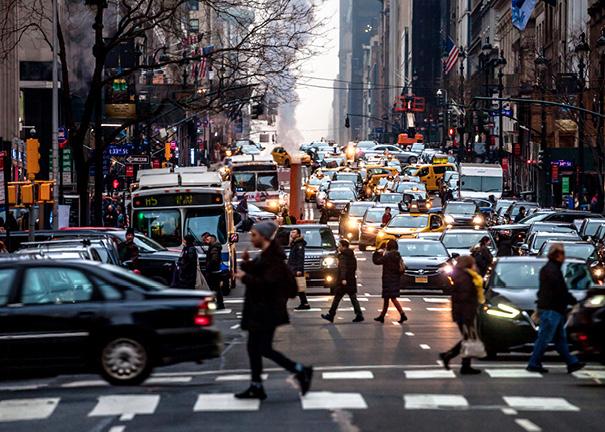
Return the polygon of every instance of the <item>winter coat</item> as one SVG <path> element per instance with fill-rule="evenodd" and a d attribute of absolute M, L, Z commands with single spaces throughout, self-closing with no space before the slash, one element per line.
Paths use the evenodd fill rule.
<path fill-rule="evenodd" d="M 123 241 L 118 245 L 118 249 L 119 257 L 121 262 L 130 261 L 136 260 L 139 256 L 139 248 L 135 245 L 133 241 Z"/>
<path fill-rule="evenodd" d="M 296 277 L 297 271 L 304 274 L 305 268 L 305 253 L 306 241 L 302 237 L 298 237 L 291 243 L 290 248 L 290 253 L 288 257 L 287 264 L 290 269 Z"/>
<path fill-rule="evenodd" d="M 561 270 L 561 264 L 551 260 L 540 270 L 539 281 L 539 286 L 537 302 L 538 309 L 549 310 L 555 311 L 561 314 L 566 314 L 568 305 L 572 305 L 578 302 L 570 293 Z"/>
<path fill-rule="evenodd" d="M 241 270 L 246 273 L 242 280 L 246 287 L 241 325 L 242 330 L 273 330 L 275 327 L 289 323 L 289 318 L 287 310 L 287 299 L 297 297 L 297 286 L 294 276 L 286 264 L 284 252 L 276 242 L 272 241 L 269 247 L 254 259 L 241 264 Z"/>
<path fill-rule="evenodd" d="M 222 260 L 222 245 L 217 241 L 208 247 L 206 259 L 206 274 L 208 275 L 219 272 L 221 268 Z"/>
<path fill-rule="evenodd" d="M 402 259 L 400 254 L 397 250 L 387 252 L 383 255 L 380 251 L 375 251 L 372 256 L 373 263 L 376 265 L 383 265 L 382 276 L 382 298 L 394 298 L 400 296 L 401 282 L 401 267 Z"/>
<path fill-rule="evenodd" d="M 339 262 L 338 266 L 339 276 L 337 290 L 345 294 L 357 294 L 357 282 L 356 278 L 357 262 L 354 253 L 352 249 L 346 249 L 338 255 Z M 342 283 L 343 280 L 347 282 L 344 286 Z"/>
<path fill-rule="evenodd" d="M 493 256 L 491 252 L 488 247 L 484 245 L 481 245 L 473 249 L 472 256 L 475 258 L 476 264 L 480 274 L 483 276 L 486 274 L 489 267 L 493 261 Z"/>
<path fill-rule="evenodd" d="M 195 289 L 198 264 L 198 255 L 195 246 L 185 246 L 178 260 L 178 270 L 177 287 L 182 288 Z"/>
<path fill-rule="evenodd" d="M 465 324 L 469 325 L 474 323 L 476 316 L 479 303 L 478 293 L 471 274 L 461 269 L 455 268 L 452 274 L 453 286 L 451 293 L 452 317 L 453 321 L 459 324 Z"/>

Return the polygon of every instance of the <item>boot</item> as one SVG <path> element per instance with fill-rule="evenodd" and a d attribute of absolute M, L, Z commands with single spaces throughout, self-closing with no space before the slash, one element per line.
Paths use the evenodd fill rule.
<path fill-rule="evenodd" d="M 296 373 L 295 377 L 299 383 L 301 392 L 303 396 L 308 392 L 311 386 L 313 374 L 313 367 L 303 367 L 300 372 Z"/>
<path fill-rule="evenodd" d="M 374 318 L 374 321 L 376 321 L 384 324 L 384 316 L 381 315 L 381 316 Z"/>
<path fill-rule="evenodd" d="M 262 385 L 251 385 L 249 388 L 242 392 L 235 394 L 235 398 L 240 399 L 257 399 L 262 401 L 266 399 L 267 396 Z"/>
<path fill-rule="evenodd" d="M 451 355 L 450 355 L 447 353 L 441 353 L 440 352 L 439 357 L 443 363 L 444 369 L 446 370 L 450 370 L 449 363 L 451 360 Z"/>
<path fill-rule="evenodd" d="M 300 304 L 299 306 L 294 309 L 300 311 L 306 310 L 310 310 L 311 308 L 309 304 Z"/>
<path fill-rule="evenodd" d="M 403 312 L 401 312 L 400 318 L 401 319 L 397 322 L 401 324 L 408 320 L 408 319 L 407 315 Z"/>
<path fill-rule="evenodd" d="M 321 317 L 322 318 L 325 320 L 331 322 L 329 323 L 333 323 L 335 317 L 329 314 L 322 314 Z"/>
<path fill-rule="evenodd" d="M 364 320 L 364 319 L 363 315 L 356 315 L 356 316 L 352 321 L 353 323 L 357 323 L 365 321 Z"/>
<path fill-rule="evenodd" d="M 462 366 L 460 370 L 460 374 L 463 375 L 476 375 L 482 373 L 482 371 L 471 367 L 471 360 L 468 358 L 464 358 L 462 361 Z"/>

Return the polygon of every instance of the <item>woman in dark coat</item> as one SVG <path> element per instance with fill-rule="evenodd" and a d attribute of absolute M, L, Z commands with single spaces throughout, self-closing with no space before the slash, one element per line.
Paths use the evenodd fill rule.
<path fill-rule="evenodd" d="M 453 273 L 452 273 L 453 287 L 451 294 L 452 314 L 453 321 L 457 324 L 464 339 L 468 339 L 468 331 L 474 330 L 477 312 L 480 303 L 484 302 L 482 282 L 482 278 L 477 271 L 474 258 L 470 256 L 462 256 L 457 259 L 457 263 Z M 449 362 L 461 353 L 462 343 L 461 339 L 453 348 L 446 352 L 439 355 L 443 363 L 445 369 L 449 371 Z M 470 358 L 463 358 L 462 363 L 461 374 L 477 374 L 482 371 L 472 368 Z"/>
<path fill-rule="evenodd" d="M 357 261 L 348 241 L 342 238 L 339 243 L 339 253 L 338 257 L 339 263 L 339 276 L 340 284 L 336 287 L 335 294 L 331 307 L 328 313 L 322 315 L 322 318 L 328 321 L 333 322 L 338 306 L 345 294 L 349 296 L 352 305 L 355 312 L 356 316 L 353 322 L 363 322 L 364 318 L 356 295 L 357 291 L 357 282 L 356 277 Z"/>
<path fill-rule="evenodd" d="M 401 279 L 404 269 L 404 264 L 397 247 L 397 242 L 394 240 L 389 240 L 386 245 L 386 251 L 379 250 L 375 251 L 372 257 L 374 265 L 383 265 L 382 276 L 382 287 L 383 309 L 380 315 L 374 320 L 379 322 L 384 323 L 384 319 L 388 311 L 389 301 L 391 301 L 400 314 L 400 318 L 399 323 L 403 323 L 408 319 L 397 299 L 400 293 L 401 285 Z"/>

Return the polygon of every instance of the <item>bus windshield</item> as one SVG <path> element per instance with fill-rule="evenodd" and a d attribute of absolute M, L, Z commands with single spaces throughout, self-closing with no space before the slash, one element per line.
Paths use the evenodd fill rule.
<path fill-rule="evenodd" d="M 164 210 L 143 209 L 139 210 L 135 210 L 133 220 L 134 228 L 148 237 L 167 247 L 177 247 L 182 244 L 181 231 L 181 218 L 179 210 L 172 210 L 168 209 Z"/>
<path fill-rule="evenodd" d="M 216 236 L 221 245 L 227 243 L 227 232 L 224 209 L 220 208 L 190 208 L 186 209 L 185 224 L 185 234 L 191 234 L 198 238 L 200 238 L 203 233 L 207 232 Z"/>
<path fill-rule="evenodd" d="M 277 172 L 262 172 L 258 173 L 246 172 L 234 172 L 232 179 L 233 187 L 236 192 L 274 191 L 278 191 L 279 189 L 278 177 Z"/>

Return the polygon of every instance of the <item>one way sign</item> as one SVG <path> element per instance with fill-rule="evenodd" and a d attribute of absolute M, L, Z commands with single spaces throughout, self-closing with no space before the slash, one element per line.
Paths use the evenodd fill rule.
<path fill-rule="evenodd" d="M 150 164 L 150 156 L 148 155 L 130 155 L 125 158 L 126 163 L 130 164 L 143 165 Z"/>

